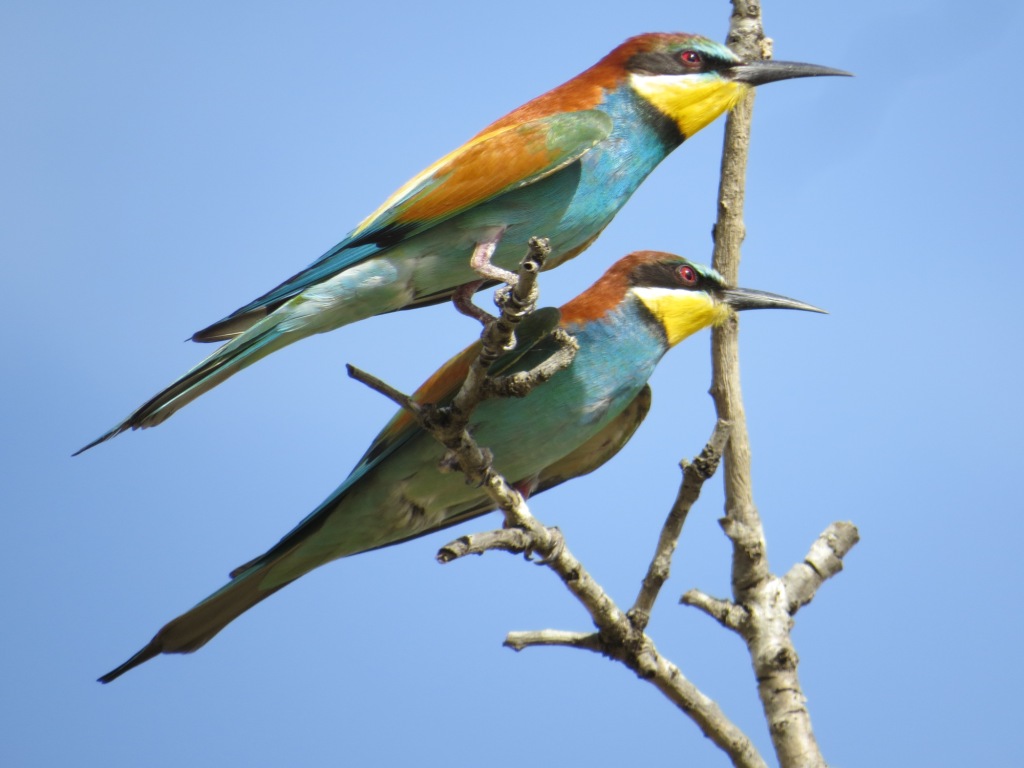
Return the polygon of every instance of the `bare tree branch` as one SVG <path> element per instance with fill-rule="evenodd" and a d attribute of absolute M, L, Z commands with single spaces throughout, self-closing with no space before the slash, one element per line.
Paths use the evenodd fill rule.
<path fill-rule="evenodd" d="M 731 430 L 731 425 L 727 421 L 719 420 L 709 441 L 698 458 L 691 463 L 684 460 L 680 465 L 683 471 L 683 479 L 676 498 L 661 532 L 656 549 L 639 593 L 629 615 L 638 630 L 643 631 L 649 622 L 650 614 L 661 588 L 669 576 L 672 557 L 690 509 L 699 497 L 704 481 L 715 473 Z"/>
<path fill-rule="evenodd" d="M 505 529 L 462 537 L 441 549 L 437 559 L 445 562 L 494 549 L 540 556 L 540 562 L 553 570 L 589 613 L 597 632 L 568 632 L 554 629 L 510 633 L 504 644 L 517 650 L 540 645 L 582 648 L 616 659 L 655 686 L 688 715 L 738 766 L 766 766 L 748 738 L 668 660 L 662 657 L 645 631 L 655 602 L 666 579 L 679 534 L 704 481 L 714 473 L 720 457 L 724 457 L 726 505 L 722 528 L 733 544 L 732 600 L 715 598 L 697 589 L 685 593 L 681 602 L 696 607 L 742 637 L 748 646 L 763 708 L 780 766 L 825 766 L 811 727 L 810 718 L 797 675 L 798 658 L 790 637 L 794 613 L 812 599 L 822 582 L 842 569 L 842 559 L 857 540 L 857 530 L 849 523 L 835 523 L 818 538 L 805 559 L 781 579 L 770 572 L 763 529 L 750 484 L 750 449 L 739 379 L 736 317 L 713 332 L 713 396 L 720 421 L 704 453 L 691 464 L 683 463 L 683 480 L 634 605 L 624 614 L 570 552 L 558 530 L 545 527 L 534 519 L 521 495 L 491 468 L 489 452 L 476 446 L 464 428 L 470 411 L 484 397 L 497 393 L 519 395 L 515 386 L 501 390 L 487 383 L 487 367 L 507 344 L 518 316 L 499 331 L 510 299 L 503 298 L 503 318 L 486 324 L 483 336 L 485 349 L 447 417 L 454 418 L 460 435 L 457 442 L 429 415 L 420 416 L 421 423 L 449 448 L 452 464 L 482 486 L 505 517 Z M 745 177 L 753 92 L 728 117 L 722 165 L 718 218 L 714 229 L 716 269 L 731 283 L 736 284 L 744 231 L 743 215 Z M 764 37 L 757 0 L 732 0 L 734 9 L 728 43 L 747 61 L 771 56 L 771 41 Z M 532 291 L 516 294 L 525 281 L 522 276 L 504 294 L 525 305 L 533 300 Z"/>
<path fill-rule="evenodd" d="M 421 407 L 410 396 L 406 395 L 380 379 L 350 364 L 346 364 L 346 369 L 349 376 L 391 400 L 402 408 L 409 410 L 416 416 L 421 415 Z"/>
<path fill-rule="evenodd" d="M 635 620 L 620 609 L 569 550 L 557 529 L 542 527 L 529 511 L 517 492 L 513 498 L 495 494 L 490 497 L 506 516 L 506 529 L 463 537 L 441 548 L 437 558 L 444 563 L 468 554 L 479 554 L 490 549 L 541 555 L 541 563 L 553 570 L 589 613 L 598 632 L 585 633 L 550 630 L 509 633 L 504 644 L 517 650 L 538 645 L 563 645 L 594 651 L 619 661 L 656 687 L 690 717 L 708 738 L 728 754 L 734 765 L 746 768 L 764 768 L 766 764 L 745 734 L 723 714 L 718 706 L 687 679 L 678 667 L 663 657 Z M 692 501 L 688 497 L 698 492 L 705 472 L 708 477 L 717 465 L 722 443 L 727 439 L 728 426 L 719 423 L 705 452 L 695 460 L 679 494 L 684 502 L 670 514 L 661 538 L 665 548 L 675 548 L 672 529 L 679 529 Z M 658 592 L 643 589 L 644 605 L 652 605 Z M 546 541 L 536 534 L 545 531 L 550 538 Z M 660 568 L 653 562 L 650 568 L 657 573 Z M 664 552 L 660 546 L 654 559 Z M 525 533 L 511 533 L 521 527 Z"/>
<path fill-rule="evenodd" d="M 658 672 L 651 681 L 661 692 L 694 720 L 705 735 L 727 754 L 734 766 L 738 768 L 767 768 L 767 765 L 747 736 L 727 719 L 715 702 L 706 696 L 683 676 L 677 667 L 659 656 Z"/>
<path fill-rule="evenodd" d="M 750 616 L 746 610 L 730 601 L 711 596 L 697 589 L 690 589 L 680 599 L 680 603 L 697 608 L 712 617 L 725 627 L 740 632 Z"/>
<path fill-rule="evenodd" d="M 761 540 L 759 547 L 748 539 L 745 546 L 734 546 L 733 567 L 733 585 L 734 595 L 745 586 L 757 583 L 768 576 L 761 526 L 750 483 L 750 448 L 739 378 L 738 339 L 738 321 L 734 315 L 733 319 L 712 331 L 713 382 L 711 391 L 719 418 L 733 423 L 732 435 L 724 454 L 724 476 L 727 518 L 756 533 Z M 727 117 L 719 191 L 718 218 L 713 230 L 714 240 L 713 266 L 731 284 L 737 284 L 740 259 L 740 247 L 745 235 L 743 216 L 745 181 L 754 93 L 752 89 Z M 733 0 L 733 12 L 727 41 L 731 49 L 745 59 L 761 59 L 763 36 L 758 3 Z"/>
<path fill-rule="evenodd" d="M 639 676 L 652 684 L 695 722 L 705 735 L 724 751 L 736 768 L 767 768 L 766 764 L 746 735 L 728 720 L 716 703 L 705 695 L 684 676 L 677 666 L 663 658 L 646 635 L 637 656 L 647 662 L 641 667 L 636 661 L 623 658 L 618 650 L 607 645 L 601 633 L 579 633 L 550 630 L 532 632 L 515 632 L 508 635 L 504 644 L 518 651 L 528 647 L 541 646 L 563 646 L 593 651 L 623 662 Z"/>
<path fill-rule="evenodd" d="M 525 530 L 518 528 L 507 528 L 487 532 L 463 536 L 458 539 L 447 544 L 438 551 L 437 558 L 440 563 L 445 564 L 468 555 L 481 555 L 488 551 L 498 550 L 516 554 L 530 554 L 533 543 L 532 538 Z"/>
<path fill-rule="evenodd" d="M 461 471 L 470 482 L 480 487 L 505 517 L 505 528 L 461 537 L 441 548 L 437 557 L 442 563 L 494 549 L 540 557 L 538 563 L 552 569 L 586 609 L 598 631 L 585 633 L 550 630 L 510 633 L 504 644 L 517 650 L 537 645 L 563 645 L 591 650 L 621 661 L 641 678 L 652 683 L 691 718 L 709 738 L 728 754 L 735 765 L 744 768 L 765 768 L 765 763 L 747 737 L 670 662 L 662 657 L 644 632 L 649 612 L 668 573 L 669 560 L 689 508 L 697 498 L 703 481 L 714 473 L 729 432 L 729 425 L 719 422 L 709 444 L 693 464 L 684 464 L 684 477 L 677 499 L 668 519 L 632 617 L 621 610 L 569 550 L 557 528 L 546 528 L 532 516 L 522 495 L 492 468 L 490 451 L 477 445 L 466 428 L 473 408 L 485 398 L 502 394 L 521 395 L 571 362 L 576 340 L 567 337 L 562 354 L 555 364 L 493 383 L 486 372 L 499 354 L 510 346 L 517 322 L 531 311 L 536 298 L 535 279 L 546 254 L 542 241 L 535 240 L 514 285 L 499 290 L 496 300 L 503 315 L 485 321 L 480 355 L 471 365 L 470 374 L 450 406 L 442 407 L 419 403 L 373 376 L 350 367 L 349 374 L 411 411 L 419 423 L 449 450 L 443 462 L 448 469 Z"/>
<path fill-rule="evenodd" d="M 853 524 L 848 522 L 834 522 L 824 531 L 812 545 L 803 562 L 794 565 L 783 579 L 788 599 L 788 610 L 792 616 L 803 606 L 811 601 L 819 588 L 826 580 L 839 573 L 843 568 L 843 558 L 859 540 L 859 532 Z"/>
<path fill-rule="evenodd" d="M 597 633 L 584 633 L 555 630 L 541 630 L 536 631 L 510 632 L 502 644 L 518 652 L 532 646 L 561 646 L 585 649 L 600 653 L 604 652 L 600 637 Z"/>
<path fill-rule="evenodd" d="M 502 376 L 497 379 L 488 377 L 482 384 L 482 390 L 485 398 L 494 397 L 523 397 L 539 384 L 548 380 L 556 373 L 570 364 L 578 348 L 575 338 L 560 328 L 556 328 L 551 334 L 559 343 L 559 349 L 539 365 L 528 371 L 518 372 Z"/>
<path fill-rule="evenodd" d="M 726 516 L 720 523 L 733 544 L 732 601 L 720 600 L 693 589 L 681 601 L 698 608 L 744 638 L 753 663 L 759 694 L 781 768 L 826 765 L 813 733 L 810 717 L 797 675 L 798 658 L 790 636 L 795 611 L 812 598 L 819 585 L 841 568 L 842 557 L 858 539 L 854 527 L 826 531 L 812 548 L 804 563 L 794 567 L 784 580 L 771 574 L 762 523 L 752 495 L 750 447 L 740 385 L 738 345 L 738 322 L 735 318 L 712 331 L 713 379 L 711 391 L 719 418 L 729 421 L 734 426 L 724 454 Z M 714 228 L 714 266 L 730 284 L 736 284 L 745 229 L 743 222 L 744 188 L 754 94 L 752 90 L 727 118 L 719 195 L 718 218 Z M 747 61 L 771 57 L 771 41 L 764 36 L 758 0 L 732 0 L 733 10 L 727 44 Z"/>
<path fill-rule="evenodd" d="M 713 331 L 713 382 L 711 391 L 719 418 L 733 422 L 733 432 L 723 458 L 727 516 L 722 527 L 733 543 L 732 591 L 735 604 L 743 607 L 749 615 L 741 630 L 753 662 L 759 693 L 780 766 L 826 766 L 811 727 L 810 718 L 796 672 L 797 655 L 790 639 L 791 620 L 782 584 L 770 574 L 762 523 L 752 496 L 750 448 L 739 378 L 738 322 L 735 318 Z M 727 118 L 720 183 L 718 220 L 714 228 L 714 266 L 732 285 L 737 283 L 741 244 L 746 234 L 743 222 L 744 188 L 754 94 L 752 90 Z M 734 7 L 727 44 L 745 60 L 762 59 L 769 49 L 761 24 L 759 3 L 754 0 L 731 0 Z"/>
<path fill-rule="evenodd" d="M 545 527 L 532 516 L 522 495 L 492 468 L 490 451 L 477 445 L 466 429 L 471 412 L 486 397 L 522 396 L 572 362 L 575 341 L 565 336 L 562 352 L 545 368 L 492 381 L 487 372 L 500 354 L 514 345 L 515 328 L 536 302 L 536 277 L 547 253 L 546 242 L 534 239 L 519 274 L 495 296 L 502 315 L 495 319 L 469 305 L 467 292 L 456 296 L 462 310 L 484 322 L 481 350 L 459 392 L 448 407 L 420 404 L 370 375 L 350 369 L 351 374 L 414 413 L 419 423 L 449 450 L 443 463 L 480 487 L 506 518 L 503 529 L 464 536 L 446 545 L 437 554 L 442 563 L 494 549 L 534 557 L 555 572 L 590 615 L 597 632 L 570 632 L 552 629 L 509 633 L 504 644 L 518 651 L 539 645 L 581 648 L 616 659 L 655 686 L 689 716 L 737 767 L 760 768 L 766 765 L 748 738 L 658 650 L 645 631 L 655 602 L 669 574 L 671 559 L 687 516 L 704 483 L 724 457 L 727 516 L 719 522 L 733 544 L 732 600 L 718 599 L 696 589 L 688 591 L 680 602 L 696 607 L 745 639 L 772 739 L 781 767 L 824 766 L 797 675 L 798 658 L 790 637 L 794 613 L 812 599 L 822 582 L 842 569 L 842 559 L 858 539 L 852 524 L 834 523 L 812 546 L 806 558 L 781 579 L 770 573 L 763 529 L 750 484 L 750 449 L 740 388 L 736 318 L 713 331 L 713 396 L 720 420 L 708 445 L 692 465 L 682 461 L 683 479 L 633 608 L 625 614 L 571 553 L 558 529 Z M 714 229 L 714 266 L 732 285 L 736 283 L 744 230 L 743 214 L 745 173 L 753 92 L 728 116 L 722 164 L 718 219 Z M 764 38 L 757 1 L 735 0 L 729 42 L 747 61 L 770 55 L 771 42 Z"/>
<path fill-rule="evenodd" d="M 495 300 L 502 312 L 497 319 L 486 322 L 481 336 L 482 346 L 480 354 L 471 366 L 467 378 L 452 404 L 452 412 L 468 419 L 468 415 L 477 404 L 487 397 L 484 387 L 488 369 L 500 354 L 514 345 L 514 331 L 523 317 L 533 310 L 538 294 L 536 285 L 537 277 L 550 251 L 550 245 L 546 239 L 530 238 L 528 256 L 523 261 L 514 284 L 501 289 L 496 293 Z M 565 363 L 571 362 L 571 357 Z"/>

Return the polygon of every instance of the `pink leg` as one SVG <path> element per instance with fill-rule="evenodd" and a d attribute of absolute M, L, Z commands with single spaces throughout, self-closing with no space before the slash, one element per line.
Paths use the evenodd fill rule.
<path fill-rule="evenodd" d="M 494 318 L 484 310 L 476 306 L 472 301 L 475 292 L 484 284 L 485 280 L 477 280 L 457 287 L 452 294 L 452 301 L 455 308 L 461 313 L 467 316 L 475 319 L 484 324 Z"/>
<path fill-rule="evenodd" d="M 503 229 L 488 240 L 478 242 L 471 257 L 470 265 L 479 275 L 487 280 L 492 280 L 505 283 L 512 286 L 516 284 L 518 278 L 516 274 L 492 264 L 491 259 L 503 234 Z"/>
<path fill-rule="evenodd" d="M 503 234 L 502 229 L 490 238 L 477 243 L 470 260 L 470 265 L 483 279 L 471 282 L 458 287 L 453 293 L 452 300 L 455 307 L 459 312 L 475 319 L 484 324 L 493 318 L 490 314 L 472 303 L 472 297 L 484 282 L 491 281 L 503 282 L 514 286 L 518 279 L 517 274 L 491 264 L 491 259 Z"/>
<path fill-rule="evenodd" d="M 513 484 L 513 486 L 522 496 L 524 500 L 528 500 L 538 485 L 537 478 L 530 478 Z"/>

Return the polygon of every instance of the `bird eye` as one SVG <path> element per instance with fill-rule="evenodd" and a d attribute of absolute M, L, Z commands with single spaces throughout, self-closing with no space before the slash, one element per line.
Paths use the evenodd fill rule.
<path fill-rule="evenodd" d="M 689 68 L 697 68 L 701 66 L 703 62 L 703 56 L 697 51 L 688 49 L 683 51 L 679 54 L 679 59 L 683 65 Z"/>
<path fill-rule="evenodd" d="M 676 270 L 681 283 L 687 286 L 694 286 L 697 282 L 697 274 L 694 268 L 688 265 L 682 265 Z"/>

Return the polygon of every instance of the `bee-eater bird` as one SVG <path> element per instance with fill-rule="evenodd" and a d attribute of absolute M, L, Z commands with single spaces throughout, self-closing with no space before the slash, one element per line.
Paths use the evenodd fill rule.
<path fill-rule="evenodd" d="M 126 430 L 156 426 L 192 400 L 259 359 L 299 339 L 383 313 L 436 303 L 449 298 L 460 285 L 467 297 L 483 284 L 480 274 L 500 280 L 500 268 L 515 268 L 531 236 L 547 237 L 553 249 L 545 268 L 556 266 L 587 249 L 654 168 L 680 144 L 736 104 L 751 87 L 782 79 L 849 73 L 815 65 L 776 61 L 744 62 L 721 44 L 695 35 L 652 33 L 630 38 L 585 72 L 509 113 L 406 183 L 350 234 L 303 271 L 191 337 L 198 342 L 229 341 L 78 454 Z"/>
<path fill-rule="evenodd" d="M 734 310 L 777 308 L 823 311 L 802 302 L 769 293 L 727 286 L 718 272 L 675 255 L 648 251 L 634 253 L 618 261 L 592 287 L 560 309 L 541 309 L 525 318 L 517 331 L 518 346 L 492 364 L 492 376 L 534 368 L 558 349 L 551 333 L 557 325 L 574 336 L 580 346 L 570 365 L 522 398 L 484 400 L 472 414 L 468 428 L 480 446 L 491 449 L 496 470 L 528 496 L 596 469 L 618 452 L 645 416 L 651 398 L 647 382 L 665 352 L 693 333 L 726 320 Z M 408 411 L 399 412 L 383 429 L 346 480 L 324 502 L 264 554 L 232 571 L 230 583 L 162 628 L 145 648 L 99 680 L 105 683 L 161 653 L 194 652 L 244 611 L 308 572 L 332 560 L 412 539 L 488 512 L 494 507 L 482 489 L 466 483 L 462 475 L 437 471 L 446 449 L 416 423 Z M 446 403 L 455 395 L 479 349 L 479 342 L 450 360 L 417 391 L 414 398 L 421 403 Z"/>

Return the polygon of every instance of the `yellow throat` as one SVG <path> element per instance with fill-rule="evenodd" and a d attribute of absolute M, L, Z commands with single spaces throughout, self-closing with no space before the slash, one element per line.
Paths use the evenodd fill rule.
<path fill-rule="evenodd" d="M 749 85 L 723 79 L 713 75 L 706 76 L 684 75 L 646 75 L 634 73 L 630 77 L 631 87 L 661 112 L 676 122 L 684 137 L 690 137 L 713 121 L 724 112 L 733 108 L 749 89 Z"/>
<path fill-rule="evenodd" d="M 729 318 L 731 310 L 728 305 L 716 301 L 706 293 L 701 291 L 690 292 L 666 288 L 636 287 L 634 293 L 660 322 L 665 330 L 669 346 L 673 346 L 694 333 L 707 327 L 720 324 Z"/>

